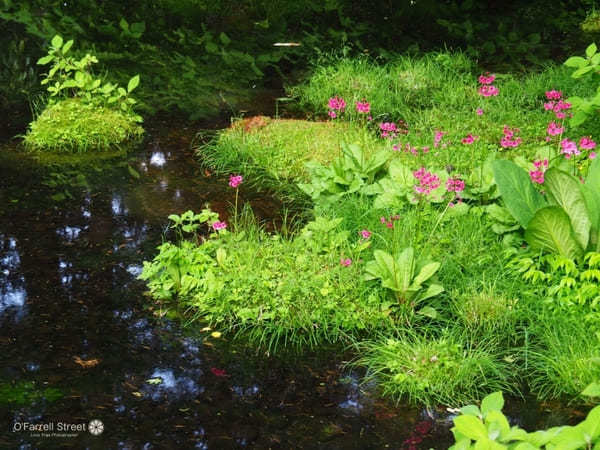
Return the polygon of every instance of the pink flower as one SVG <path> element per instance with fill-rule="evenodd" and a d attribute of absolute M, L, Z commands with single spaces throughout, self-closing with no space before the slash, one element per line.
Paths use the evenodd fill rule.
<path fill-rule="evenodd" d="M 555 115 L 556 118 L 559 119 L 565 119 L 566 115 L 564 112 L 556 112 Z"/>
<path fill-rule="evenodd" d="M 552 136 L 554 136 L 559 135 L 563 133 L 564 129 L 565 128 L 561 127 L 553 121 L 551 122 L 550 122 L 547 128 L 547 133 Z"/>
<path fill-rule="evenodd" d="M 536 171 L 531 171 L 529 172 L 532 182 L 539 184 L 543 184 L 544 182 L 544 172 L 539 170 L 534 170 Z"/>
<path fill-rule="evenodd" d="M 479 83 L 483 85 L 491 85 L 494 81 L 496 77 L 488 72 L 484 73 L 486 74 L 480 76 L 478 79 Z"/>
<path fill-rule="evenodd" d="M 328 113 L 329 117 L 333 119 L 335 119 L 337 116 L 336 112 L 332 110 L 331 109 Z"/>
<path fill-rule="evenodd" d="M 520 130 L 517 128 L 512 129 L 505 125 L 503 128 L 503 133 L 504 135 L 500 143 L 503 148 L 514 148 L 518 146 L 522 141 L 520 137 L 514 138 L 514 134 L 519 132 Z"/>
<path fill-rule="evenodd" d="M 386 227 L 392 229 L 393 227 L 393 222 L 391 221 L 387 222 L 386 223 Z"/>
<path fill-rule="evenodd" d="M 454 178 L 449 178 L 446 183 L 446 187 L 447 191 L 454 192 L 461 192 L 464 190 L 465 186 L 465 182 L 462 180 L 457 178 L 453 179 Z"/>
<path fill-rule="evenodd" d="M 426 171 L 424 167 L 422 167 L 418 170 L 413 172 L 413 176 L 419 181 L 419 184 L 414 186 L 415 191 L 420 194 L 428 195 L 433 190 L 440 186 L 440 182 L 439 177 L 434 174 L 430 172 Z"/>
<path fill-rule="evenodd" d="M 434 137 L 434 147 L 438 147 L 443 137 L 446 133 L 442 131 L 436 131 Z"/>
<path fill-rule="evenodd" d="M 596 146 L 596 142 L 592 140 L 588 137 L 582 137 L 579 142 L 579 147 L 583 149 L 590 150 L 595 148 Z"/>
<path fill-rule="evenodd" d="M 546 98 L 549 100 L 557 100 L 561 99 L 562 95 L 562 93 L 561 91 L 551 90 L 545 92 Z"/>
<path fill-rule="evenodd" d="M 360 113 L 369 113 L 370 111 L 370 105 L 368 102 L 364 101 L 362 102 L 356 102 L 356 110 Z"/>
<path fill-rule="evenodd" d="M 340 260 L 340 264 L 345 267 L 349 267 L 352 263 L 352 260 L 349 258 L 343 258 L 343 256 Z"/>
<path fill-rule="evenodd" d="M 572 104 L 567 102 L 563 102 L 562 100 L 558 100 L 558 102 L 554 105 L 553 110 L 554 112 L 558 112 L 562 110 L 566 110 L 571 108 Z"/>
<path fill-rule="evenodd" d="M 394 122 L 382 122 L 384 123 L 380 123 L 379 127 L 381 131 L 381 136 L 384 138 L 389 138 L 391 139 L 396 137 L 399 130 Z"/>
<path fill-rule="evenodd" d="M 544 168 L 548 168 L 548 163 L 549 165 L 548 159 L 543 159 L 545 160 L 535 160 L 533 163 L 534 167 L 537 169 Z"/>
<path fill-rule="evenodd" d="M 565 138 L 561 142 L 562 151 L 561 151 L 565 156 L 565 158 L 570 159 L 572 155 L 579 155 L 580 153 L 576 145 L 576 143 Z"/>
<path fill-rule="evenodd" d="M 359 232 L 359 233 L 363 239 L 368 239 L 370 238 L 372 234 L 369 230 L 365 229 L 364 229 L 360 231 Z"/>
<path fill-rule="evenodd" d="M 478 90 L 479 94 L 485 97 L 496 96 L 500 93 L 499 92 L 498 88 L 492 85 L 482 85 Z"/>
<path fill-rule="evenodd" d="M 594 160 L 597 156 L 596 152 L 590 152 L 589 155 L 589 159 L 593 160 L 593 158 Z"/>
<path fill-rule="evenodd" d="M 478 140 L 478 136 L 473 136 L 472 134 L 468 134 L 468 135 L 460 141 L 464 144 L 465 144 L 469 145 L 473 143 L 477 138 Z"/>
<path fill-rule="evenodd" d="M 476 113 L 479 117 L 480 116 L 484 114 L 484 110 L 481 108 L 477 108 Z"/>
<path fill-rule="evenodd" d="M 216 231 L 226 229 L 227 225 L 225 222 L 217 221 L 212 224 L 212 228 Z"/>
<path fill-rule="evenodd" d="M 554 109 L 554 102 L 547 102 L 549 103 L 544 103 L 544 109 L 547 111 L 549 111 Z"/>
<path fill-rule="evenodd" d="M 397 214 L 392 216 L 391 215 L 390 220 L 395 221 L 400 219 L 401 218 L 400 215 Z"/>
<path fill-rule="evenodd" d="M 241 175 L 233 176 L 235 175 L 230 175 L 229 180 L 229 186 L 233 188 L 237 188 L 243 181 L 243 177 Z"/>
<path fill-rule="evenodd" d="M 423 146 L 422 148 L 422 152 L 424 153 L 428 153 L 430 151 L 430 147 L 428 146 Z"/>
<path fill-rule="evenodd" d="M 383 225 L 384 224 L 388 221 L 387 220 L 386 218 L 382 216 L 380 219 L 380 221 Z"/>
<path fill-rule="evenodd" d="M 342 111 L 346 108 L 346 103 L 344 99 L 340 97 L 336 96 L 329 99 L 328 104 L 329 109 Z"/>

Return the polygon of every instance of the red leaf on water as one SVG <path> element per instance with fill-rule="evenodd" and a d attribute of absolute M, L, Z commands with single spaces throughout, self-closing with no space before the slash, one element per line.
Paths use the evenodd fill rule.
<path fill-rule="evenodd" d="M 218 377 L 225 377 L 229 375 L 227 373 L 224 369 L 220 369 L 213 367 L 209 369 L 213 374 L 214 375 Z"/>

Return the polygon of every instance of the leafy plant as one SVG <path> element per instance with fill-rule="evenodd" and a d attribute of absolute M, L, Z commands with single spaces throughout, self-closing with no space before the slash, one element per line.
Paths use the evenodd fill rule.
<path fill-rule="evenodd" d="M 99 61 L 96 56 L 87 54 L 78 60 L 68 55 L 75 41 L 71 40 L 65 42 L 59 34 L 52 39 L 48 54 L 37 61 L 38 65 L 46 65 L 51 64 L 49 70 L 41 84 L 48 85 L 47 90 L 52 98 L 58 99 L 76 97 L 88 103 L 107 106 L 115 104 L 124 113 L 133 117 L 135 121 L 142 122 L 142 118 L 133 112 L 133 106 L 137 101 L 129 95 L 138 87 L 140 80 L 139 75 L 132 77 L 129 81 L 126 89 L 110 82 L 103 83 L 102 79 L 94 77 L 91 71 L 91 66 Z"/>
<path fill-rule="evenodd" d="M 597 179 L 600 175 L 600 161 L 596 160 L 590 167 L 585 184 L 581 184 L 575 177 L 557 168 L 551 168 L 546 172 L 544 187 L 547 193 L 547 200 L 535 189 L 526 172 L 511 161 L 500 160 L 493 163 L 494 175 L 506 207 L 525 230 L 525 239 L 533 249 L 558 253 L 571 259 L 580 258 L 587 249 L 597 249 L 599 241 L 600 217 L 600 183 Z"/>
<path fill-rule="evenodd" d="M 597 77 L 600 72 L 600 54 L 595 43 L 591 43 L 586 49 L 585 54 L 585 58 L 580 56 L 573 56 L 567 59 L 564 64 L 567 66 L 575 69 L 571 76 L 577 79 L 584 77 Z M 600 85 L 594 97 L 583 98 L 578 96 L 572 96 L 567 99 L 573 106 L 574 114 L 570 122 L 575 128 L 589 119 L 592 115 L 597 113 L 600 108 Z"/>
<path fill-rule="evenodd" d="M 356 193 L 361 193 L 367 195 L 373 195 L 369 189 L 383 171 L 384 167 L 390 156 L 388 152 L 381 150 L 369 156 L 361 147 L 355 144 L 342 144 L 342 156 L 332 162 L 330 166 L 326 166 L 314 161 L 307 163 L 307 168 L 310 174 L 311 182 L 307 184 L 299 184 L 300 189 L 310 196 L 313 200 L 318 201 L 323 198 L 332 201 L 341 196 Z"/>
<path fill-rule="evenodd" d="M 374 250 L 374 260 L 367 262 L 365 269 L 365 280 L 379 279 L 383 287 L 392 291 L 400 304 L 408 304 L 414 307 L 420 302 L 438 295 L 445 290 L 441 285 L 432 283 L 432 278 L 441 266 L 439 262 L 430 262 L 416 257 L 413 247 L 408 247 L 395 257 L 382 250 Z"/>
<path fill-rule="evenodd" d="M 552 449 L 586 449 L 596 448 L 600 442 L 600 406 L 593 408 L 582 422 L 575 426 L 564 426 L 551 428 L 547 430 L 529 433 L 517 426 L 511 426 L 502 411 L 504 400 L 501 392 L 495 392 L 483 398 L 480 409 L 477 405 L 468 405 L 460 409 L 462 414 L 454 419 L 454 426 L 451 430 L 455 438 L 455 443 L 450 449 L 455 450 L 478 449 L 513 449 L 517 450 Z"/>

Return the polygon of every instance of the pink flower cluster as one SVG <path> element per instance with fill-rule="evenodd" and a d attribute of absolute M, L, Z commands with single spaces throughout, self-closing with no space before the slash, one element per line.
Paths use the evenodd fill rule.
<path fill-rule="evenodd" d="M 596 146 L 596 142 L 592 140 L 588 137 L 582 137 L 579 142 L 579 147 L 583 149 L 590 150 L 595 148 Z"/>
<path fill-rule="evenodd" d="M 398 215 L 394 215 L 387 219 L 387 218 L 383 216 L 380 218 L 380 222 L 385 225 L 386 225 L 387 228 L 393 228 L 393 222 L 400 219 L 400 216 Z"/>
<path fill-rule="evenodd" d="M 472 134 L 468 134 L 466 137 L 461 140 L 462 143 L 468 145 L 473 144 L 475 140 L 479 139 L 478 138 L 478 136 L 473 136 Z"/>
<path fill-rule="evenodd" d="M 553 136 L 559 135 L 563 133 L 564 131 L 564 127 L 562 127 L 557 124 L 553 121 L 551 122 L 550 122 L 547 128 L 547 131 L 548 135 Z"/>
<path fill-rule="evenodd" d="M 546 98 L 551 101 L 544 103 L 544 109 L 547 111 L 553 111 L 557 119 L 565 119 L 566 115 L 565 111 L 571 108 L 572 104 L 565 102 L 561 99 L 562 95 L 561 91 L 552 90 L 546 92 Z"/>
<path fill-rule="evenodd" d="M 491 85 L 495 80 L 495 75 L 491 74 L 488 72 L 484 73 L 486 74 L 479 76 L 478 80 L 481 85 Z"/>
<path fill-rule="evenodd" d="M 350 258 L 343 258 L 343 256 L 340 260 L 340 265 L 341 265 L 345 267 L 349 267 L 352 263 L 352 259 Z"/>
<path fill-rule="evenodd" d="M 521 130 L 517 128 L 512 129 L 505 125 L 503 128 L 503 132 L 504 136 L 501 140 L 500 145 L 504 148 L 514 148 L 518 146 L 522 141 L 522 138 L 513 136 Z"/>
<path fill-rule="evenodd" d="M 393 145 L 392 147 L 393 151 L 394 151 L 398 152 L 403 151 L 407 153 L 411 153 L 413 155 L 418 156 L 419 152 L 419 148 L 417 147 L 412 146 L 411 144 L 407 142 L 403 147 L 402 143 Z M 431 149 L 427 146 L 423 146 L 420 151 L 424 154 L 428 153 Z"/>
<path fill-rule="evenodd" d="M 440 182 L 439 177 L 432 173 L 427 171 L 423 166 L 418 170 L 413 172 L 413 176 L 419 181 L 419 184 L 414 186 L 415 191 L 419 194 L 428 195 L 433 190 L 440 186 Z"/>
<path fill-rule="evenodd" d="M 480 116 L 484 114 L 484 110 L 481 108 L 477 108 L 476 113 L 479 117 Z"/>
<path fill-rule="evenodd" d="M 532 182 L 539 184 L 543 184 L 545 180 L 544 179 L 544 175 L 545 171 L 548 167 L 548 159 L 542 160 L 536 160 L 532 163 L 536 169 L 529 172 Z"/>
<path fill-rule="evenodd" d="M 562 150 L 560 152 L 564 154 L 566 159 L 570 159 L 573 155 L 577 156 L 581 153 L 577 146 L 575 142 L 565 138 L 560 143 Z"/>
<path fill-rule="evenodd" d="M 343 113 L 346 107 L 346 103 L 344 99 L 340 97 L 336 96 L 329 99 L 328 104 L 329 111 L 328 113 L 329 117 L 334 118 L 338 117 L 338 113 Z"/>
<path fill-rule="evenodd" d="M 458 178 L 449 178 L 446 183 L 446 187 L 447 191 L 451 192 L 455 192 L 457 193 L 462 192 L 465 188 L 465 182 L 462 180 Z"/>
<path fill-rule="evenodd" d="M 359 235 L 360 234 L 362 238 L 366 240 L 370 238 L 372 234 L 369 230 L 365 229 L 359 231 Z"/>
<path fill-rule="evenodd" d="M 243 177 L 240 175 L 235 175 L 237 176 L 231 175 L 230 174 L 229 181 L 229 186 L 233 188 L 237 188 L 243 181 Z"/>
<path fill-rule="evenodd" d="M 400 131 L 397 126 L 394 122 L 384 122 L 380 123 L 379 127 L 381 131 L 381 136 L 384 138 L 392 139 L 396 137 L 399 131 Z"/>
<path fill-rule="evenodd" d="M 212 224 L 212 228 L 216 231 L 226 229 L 227 225 L 226 222 L 217 221 Z"/>
<path fill-rule="evenodd" d="M 495 80 L 495 75 L 486 72 L 486 74 L 480 76 L 478 80 L 481 85 L 478 90 L 478 93 L 484 97 L 497 96 L 499 93 L 499 89 L 492 84 Z"/>
<path fill-rule="evenodd" d="M 368 114 L 370 111 L 370 104 L 367 102 L 363 100 L 363 102 L 356 102 L 356 109 L 359 113 Z"/>

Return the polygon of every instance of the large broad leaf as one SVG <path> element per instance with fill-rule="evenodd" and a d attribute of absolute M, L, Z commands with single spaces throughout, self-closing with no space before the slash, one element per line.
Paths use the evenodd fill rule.
<path fill-rule="evenodd" d="M 410 189 L 415 183 L 415 179 L 411 170 L 400 161 L 402 160 L 395 158 L 390 164 L 389 169 L 389 173 L 392 180 L 397 183 L 402 187 Z"/>
<path fill-rule="evenodd" d="M 417 297 L 419 302 L 423 301 L 436 296 L 440 294 L 445 290 L 443 286 L 436 284 L 432 284 L 428 286 L 429 287 L 425 291 L 420 293 Z"/>
<path fill-rule="evenodd" d="M 501 195 L 507 207 L 511 213 L 525 229 L 533 217 L 537 210 L 546 206 L 546 202 L 542 195 L 534 188 L 526 171 L 510 161 L 506 160 L 496 160 L 492 164 L 495 180 Z"/>
<path fill-rule="evenodd" d="M 592 226 L 596 230 L 600 230 L 600 158 L 596 158 L 589 168 L 587 177 L 585 183 L 582 187 L 582 191 L 589 214 Z"/>
<path fill-rule="evenodd" d="M 408 247 L 397 257 L 395 271 L 395 277 L 403 292 L 404 291 L 408 290 L 411 285 L 415 270 L 417 261 L 415 259 L 413 247 Z"/>
<path fill-rule="evenodd" d="M 549 206 L 541 209 L 536 212 L 527 229 L 525 235 L 526 240 L 532 248 L 561 254 L 563 256 L 572 259 L 580 257 L 583 253 L 582 249 L 576 239 L 568 216 L 564 210 L 558 206 Z"/>
<path fill-rule="evenodd" d="M 581 247 L 585 250 L 588 246 L 591 223 L 584 198 L 581 188 L 581 183 L 575 178 L 569 174 L 553 168 L 546 172 L 544 185 L 547 187 L 549 194 L 554 201 L 563 208 L 569 217 L 576 237 Z"/>
<path fill-rule="evenodd" d="M 414 279 L 412 285 L 412 286 L 417 287 L 421 285 L 430 278 L 436 273 L 440 266 L 440 262 L 433 262 L 423 266 L 420 271 Z"/>

